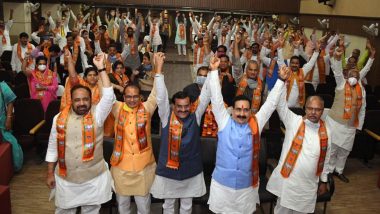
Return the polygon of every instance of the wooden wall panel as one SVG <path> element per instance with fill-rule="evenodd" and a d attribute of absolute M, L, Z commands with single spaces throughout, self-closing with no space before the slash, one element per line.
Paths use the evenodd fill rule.
<path fill-rule="evenodd" d="M 92 2 L 97 5 L 117 5 L 122 6 L 133 5 L 149 7 L 153 8 L 158 7 L 160 8 L 165 7 L 169 9 L 174 9 L 178 8 L 188 7 L 196 9 L 217 10 L 229 11 L 233 12 L 238 10 L 241 11 L 251 11 L 263 13 L 280 13 L 295 14 L 299 13 L 300 5 L 300 0 L 285 1 L 271 0 L 221 0 L 217 1 L 213 0 L 93 0 Z M 71 0 L 67 1 L 62 2 L 83 3 L 83 1 L 79 0 Z M 47 0 L 42 0 L 42 2 L 47 2 Z"/>

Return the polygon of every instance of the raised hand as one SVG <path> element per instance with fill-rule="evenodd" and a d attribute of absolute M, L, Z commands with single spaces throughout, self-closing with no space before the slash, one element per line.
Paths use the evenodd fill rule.
<path fill-rule="evenodd" d="M 220 60 L 217 56 L 216 57 L 215 55 L 211 57 L 210 62 L 210 69 L 211 71 L 216 70 L 219 68 Z"/>
<path fill-rule="evenodd" d="M 154 57 L 154 64 L 156 69 L 156 73 L 161 74 L 162 74 L 162 70 L 165 58 L 165 54 L 161 52 L 157 52 L 159 53 L 155 53 L 153 57 Z"/>
<path fill-rule="evenodd" d="M 279 78 L 284 81 L 286 81 L 289 77 L 291 73 L 290 68 L 284 65 L 279 69 L 278 74 L 279 74 Z"/>
<path fill-rule="evenodd" d="M 93 62 L 96 67 L 100 70 L 105 68 L 104 61 L 105 61 L 105 57 L 106 57 L 104 53 L 102 52 L 100 53 L 96 56 L 93 58 Z"/>
<path fill-rule="evenodd" d="M 344 51 L 342 47 L 338 47 L 335 51 L 334 56 L 336 60 L 341 60 L 341 58 L 343 54 Z"/>

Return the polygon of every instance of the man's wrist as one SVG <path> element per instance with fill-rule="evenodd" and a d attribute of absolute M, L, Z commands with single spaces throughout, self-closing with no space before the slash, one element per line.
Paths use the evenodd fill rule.
<path fill-rule="evenodd" d="M 98 69 L 98 72 L 102 72 L 106 70 L 105 68 L 100 68 L 102 69 Z"/>

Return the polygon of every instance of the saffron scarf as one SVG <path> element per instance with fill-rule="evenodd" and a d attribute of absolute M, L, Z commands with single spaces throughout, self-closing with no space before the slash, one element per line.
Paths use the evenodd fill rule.
<path fill-rule="evenodd" d="M 345 87 L 345 93 L 344 110 L 343 119 L 351 119 L 352 115 L 351 113 L 352 105 L 353 99 L 352 101 L 352 96 L 351 87 L 347 81 L 346 80 Z M 360 86 L 358 82 L 354 87 L 357 95 L 356 104 L 357 102 L 356 108 L 354 126 L 357 127 L 358 127 L 359 123 L 358 117 L 360 109 L 362 105 L 362 91 Z"/>
<path fill-rule="evenodd" d="M 169 130 L 168 149 L 168 158 L 167 162 L 166 167 L 177 170 L 179 169 L 180 162 L 179 155 L 181 142 L 182 134 L 182 130 L 183 126 L 182 122 L 178 119 L 174 113 L 175 112 L 172 112 L 170 118 Z"/>
<path fill-rule="evenodd" d="M 284 178 L 289 178 L 290 174 L 294 168 L 299 155 L 302 149 L 302 146 L 305 134 L 305 123 L 303 120 L 298 130 L 296 135 L 293 140 L 292 143 L 291 147 L 287 155 L 281 170 L 281 173 Z M 318 176 L 322 173 L 328 145 L 328 138 L 326 129 L 324 121 L 320 120 L 319 124 L 320 124 L 319 130 L 320 148 L 320 154 L 317 167 L 316 176 Z"/>
<path fill-rule="evenodd" d="M 263 88 L 263 85 L 261 80 L 258 76 L 257 79 L 257 87 L 254 89 L 251 102 L 251 111 L 252 109 L 253 113 L 257 113 L 260 108 L 261 102 L 261 96 Z M 238 89 L 236 93 L 236 96 L 243 95 L 244 91 L 245 91 L 247 86 L 248 86 L 247 79 L 246 75 L 245 74 L 239 84 Z"/>
<path fill-rule="evenodd" d="M 22 56 L 21 43 L 19 40 L 17 47 L 17 55 L 20 61 L 23 62 L 24 58 Z M 27 52 L 30 53 L 31 53 L 33 48 L 31 44 L 28 41 L 27 46 Z M 33 62 L 33 60 L 30 56 L 27 62 L 27 66 L 31 65 Z"/>
<path fill-rule="evenodd" d="M 205 47 L 203 46 L 202 48 L 201 46 L 199 60 L 198 62 L 198 49 L 200 48 L 198 44 L 195 46 L 194 55 L 194 65 L 198 64 L 202 64 L 203 63 L 204 55 Z"/>
<path fill-rule="evenodd" d="M 179 35 L 182 40 L 185 39 L 185 28 L 184 24 L 180 24 L 179 27 Z"/>
<path fill-rule="evenodd" d="M 298 99 L 299 105 L 303 107 L 305 102 L 305 90 L 304 77 L 304 73 L 302 68 L 300 68 L 298 72 L 292 72 L 292 73 L 288 81 L 287 82 L 287 101 L 291 92 L 294 81 L 296 81 L 297 87 L 298 85 L 299 94 Z"/>
<path fill-rule="evenodd" d="M 259 178 L 259 162 L 260 142 L 260 137 L 258 125 L 256 117 L 252 114 L 248 121 L 248 124 L 251 130 L 252 136 L 252 149 L 253 147 L 252 156 L 252 170 L 251 168 L 252 174 L 252 185 L 253 187 L 257 187 L 258 186 Z"/>
<path fill-rule="evenodd" d="M 82 161 L 85 162 L 93 160 L 95 147 L 95 127 L 93 118 L 90 110 L 87 114 L 83 116 L 82 123 Z M 59 115 L 57 119 L 57 125 L 56 127 L 57 131 L 58 155 L 59 175 L 63 177 L 67 176 L 67 170 L 65 162 L 65 153 L 66 135 L 67 121 L 70 111 L 71 107 L 67 106 Z"/>
<path fill-rule="evenodd" d="M 124 139 L 125 123 L 128 122 L 128 111 L 122 106 L 119 112 L 117 123 L 115 126 L 115 144 L 113 152 L 111 158 L 111 166 L 117 166 L 122 159 L 124 150 L 123 149 Z M 149 115 L 142 103 L 140 103 L 135 113 L 136 115 L 136 135 L 140 153 L 148 147 L 148 137 L 150 137 L 149 133 L 146 132 L 146 128 Z"/>

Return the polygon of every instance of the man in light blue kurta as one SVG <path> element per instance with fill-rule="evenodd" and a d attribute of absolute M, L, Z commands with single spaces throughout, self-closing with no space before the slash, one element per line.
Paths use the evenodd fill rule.
<path fill-rule="evenodd" d="M 279 74 L 279 78 L 268 98 L 256 115 L 251 115 L 250 100 L 243 96 L 235 97 L 233 107 L 232 116 L 229 115 L 224 105 L 218 73 L 219 59 L 213 58 L 210 63 L 211 71 L 208 76 L 209 80 L 209 85 L 205 87 L 210 87 L 212 108 L 219 129 L 218 136 L 218 144 L 216 158 L 216 166 L 212 176 L 213 176 L 210 188 L 210 197 L 208 202 L 210 210 L 216 213 L 253 213 L 256 209 L 256 204 L 259 203 L 258 185 L 253 186 L 252 166 L 253 146 L 252 132 L 248 122 L 251 117 L 255 116 L 259 134 L 275 109 L 278 102 L 282 86 L 284 85 L 284 80 L 289 72 L 283 68 Z"/>

